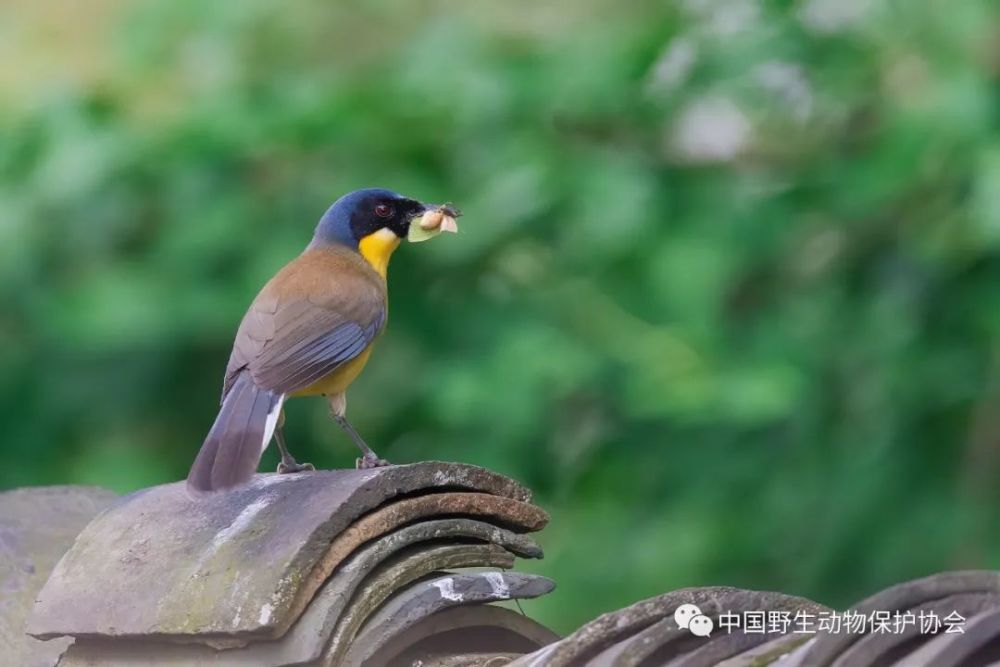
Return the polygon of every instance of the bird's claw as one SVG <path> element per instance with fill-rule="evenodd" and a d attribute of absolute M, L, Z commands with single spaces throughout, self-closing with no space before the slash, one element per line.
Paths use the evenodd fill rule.
<path fill-rule="evenodd" d="M 378 457 L 373 452 L 356 459 L 356 469 L 370 469 L 387 466 L 391 465 L 389 461 Z"/>
<path fill-rule="evenodd" d="M 293 461 L 287 463 L 283 461 L 278 464 L 277 471 L 278 474 L 289 474 L 308 471 L 315 471 L 315 466 L 310 463 L 298 463 L 293 460 Z"/>

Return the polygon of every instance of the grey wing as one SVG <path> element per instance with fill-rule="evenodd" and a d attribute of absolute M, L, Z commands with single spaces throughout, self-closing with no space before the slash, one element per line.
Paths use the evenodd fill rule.
<path fill-rule="evenodd" d="M 322 317 L 323 323 L 318 326 L 322 333 L 306 335 L 292 344 L 284 345 L 275 344 L 269 354 L 259 358 L 251 367 L 251 372 L 256 384 L 282 394 L 292 393 L 310 386 L 360 354 L 372 343 L 381 330 L 385 319 L 384 307 L 366 322 L 342 319 L 338 317 Z"/>
<path fill-rule="evenodd" d="M 268 307 L 252 307 L 241 325 L 229 364 L 223 397 L 241 370 L 248 370 L 257 386 L 282 394 L 292 393 L 310 386 L 359 354 L 371 344 L 380 332 L 385 322 L 386 310 L 384 304 L 375 300 L 355 305 L 346 312 L 317 305 L 307 298 L 277 305 L 272 313 Z"/>

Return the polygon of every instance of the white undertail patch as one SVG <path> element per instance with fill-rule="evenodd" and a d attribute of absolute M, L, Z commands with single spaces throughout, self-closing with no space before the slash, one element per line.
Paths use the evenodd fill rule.
<path fill-rule="evenodd" d="M 274 405 L 267 415 L 261 448 L 262 453 L 266 450 L 273 436 L 276 429 L 278 420 L 283 406 L 285 395 L 283 394 L 277 397 Z"/>

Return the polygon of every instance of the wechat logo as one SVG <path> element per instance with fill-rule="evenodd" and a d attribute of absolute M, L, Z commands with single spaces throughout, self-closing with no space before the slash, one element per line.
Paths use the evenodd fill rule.
<path fill-rule="evenodd" d="M 698 606 L 689 603 L 681 605 L 677 608 L 674 614 L 674 619 L 678 627 L 688 629 L 695 635 L 701 637 L 709 637 L 714 628 L 714 624 L 711 618 L 703 614 Z"/>

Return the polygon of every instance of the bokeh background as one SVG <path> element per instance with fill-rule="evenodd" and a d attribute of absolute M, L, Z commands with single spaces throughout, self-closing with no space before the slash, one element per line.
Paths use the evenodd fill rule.
<path fill-rule="evenodd" d="M 99 484 L 122 492 L 182 478 L 215 414 L 222 375 L 237 322 L 262 282 L 303 247 L 328 203 L 350 189 L 376 185 L 464 208 L 461 235 L 399 250 L 390 271 L 392 321 L 349 401 L 354 424 L 390 460 L 452 459 L 488 466 L 530 484 L 554 519 L 542 538 L 547 557 L 533 568 L 558 579 L 558 593 L 525 607 L 561 631 L 634 600 L 683 586 L 717 584 L 784 590 L 840 606 L 897 581 L 947 568 L 1000 566 L 1000 7 L 989 0 L 777 0 L 319 2 L 154 0 L 6 1 L 0 12 L 0 485 Z M 288 438 L 298 456 L 326 467 L 351 466 L 356 452 L 318 401 L 295 401 L 289 408 Z"/>

